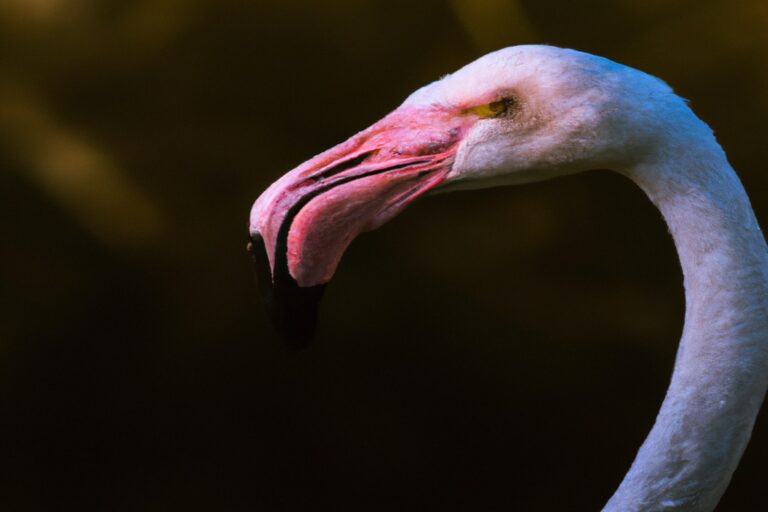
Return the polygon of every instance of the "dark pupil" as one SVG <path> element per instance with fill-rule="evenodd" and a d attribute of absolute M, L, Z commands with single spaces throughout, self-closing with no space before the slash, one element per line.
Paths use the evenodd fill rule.
<path fill-rule="evenodd" d="M 497 115 L 505 112 L 508 106 L 507 100 L 500 100 L 489 104 L 489 107 L 492 112 Z"/>

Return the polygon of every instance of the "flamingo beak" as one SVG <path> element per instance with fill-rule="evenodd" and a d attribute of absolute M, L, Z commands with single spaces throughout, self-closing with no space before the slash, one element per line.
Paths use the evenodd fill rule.
<path fill-rule="evenodd" d="M 257 276 L 268 313 L 279 332 L 294 346 L 304 346 L 314 334 L 318 306 L 325 284 L 331 279 L 345 250 L 358 234 L 377 228 L 395 216 L 418 197 L 444 181 L 453 161 L 458 145 L 467 129 L 468 120 L 445 108 L 400 108 L 361 133 L 290 171 L 266 190 L 255 203 L 251 213 L 251 249 L 257 269 Z"/>

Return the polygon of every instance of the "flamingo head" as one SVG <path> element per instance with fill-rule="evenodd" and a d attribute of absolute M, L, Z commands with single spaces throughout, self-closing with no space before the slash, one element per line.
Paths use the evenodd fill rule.
<path fill-rule="evenodd" d="M 271 185 L 256 201 L 250 214 L 250 248 L 269 315 L 283 336 L 294 345 L 303 346 L 313 335 L 318 303 L 325 285 L 331 279 L 346 248 L 359 233 L 379 227 L 427 192 L 460 188 L 474 188 L 535 181 L 592 168 L 621 167 L 640 135 L 626 121 L 628 106 L 625 75 L 629 73 L 648 90 L 672 96 L 664 84 L 648 75 L 588 54 L 546 46 L 518 46 L 494 52 L 413 93 L 399 108 L 357 135 L 298 166 Z"/>

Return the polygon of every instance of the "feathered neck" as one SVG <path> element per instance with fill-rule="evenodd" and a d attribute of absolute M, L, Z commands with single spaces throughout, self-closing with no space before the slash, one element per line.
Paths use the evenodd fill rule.
<path fill-rule="evenodd" d="M 748 441 L 768 384 L 768 251 L 744 188 L 706 125 L 697 119 L 697 129 L 678 131 L 659 152 L 656 158 L 625 171 L 646 193 L 663 215 L 675 243 L 684 275 L 686 302 L 685 323 L 671 383 L 655 424 L 620 487 L 605 507 L 603 512 L 712 511 L 728 484 Z"/>

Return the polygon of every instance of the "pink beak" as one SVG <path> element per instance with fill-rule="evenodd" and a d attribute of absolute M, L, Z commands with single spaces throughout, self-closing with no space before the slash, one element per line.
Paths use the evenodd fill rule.
<path fill-rule="evenodd" d="M 401 108 L 352 138 L 306 162 L 282 177 L 261 195 L 252 208 L 250 231 L 255 246 L 252 251 L 260 269 L 260 284 L 270 315 L 280 331 L 297 345 L 305 344 L 313 335 L 318 302 L 324 285 L 331 279 L 346 248 L 359 233 L 375 229 L 398 214 L 415 199 L 444 181 L 454 159 L 458 145 L 472 121 L 450 109 L 430 107 L 426 108 Z"/>

